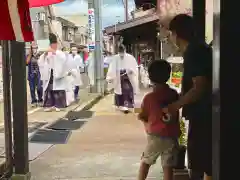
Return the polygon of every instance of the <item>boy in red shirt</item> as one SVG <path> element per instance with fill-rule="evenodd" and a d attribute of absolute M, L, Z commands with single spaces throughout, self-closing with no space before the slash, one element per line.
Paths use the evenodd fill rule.
<path fill-rule="evenodd" d="M 173 168 L 175 164 L 176 156 L 176 151 L 178 144 L 178 139 L 180 135 L 179 112 L 174 115 L 169 116 L 169 115 L 163 113 L 162 108 L 166 107 L 170 103 L 176 101 L 179 97 L 177 92 L 169 87 L 166 83 L 170 77 L 171 70 L 171 66 L 167 61 L 163 60 L 154 60 L 150 65 L 148 69 L 149 77 L 152 83 L 154 84 L 153 91 L 149 93 L 144 97 L 141 108 L 141 113 L 139 113 L 138 117 L 144 124 L 147 135 L 147 145 L 145 150 L 143 154 L 139 172 L 138 180 L 145 180 L 147 177 L 150 168 L 156 161 L 159 156 L 161 156 L 161 162 L 164 176 L 164 180 L 173 180 Z"/>

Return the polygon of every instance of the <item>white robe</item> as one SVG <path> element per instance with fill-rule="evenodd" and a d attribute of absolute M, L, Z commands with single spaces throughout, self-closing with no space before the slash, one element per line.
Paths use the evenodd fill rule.
<path fill-rule="evenodd" d="M 133 88 L 134 94 L 138 94 L 139 92 L 139 82 L 138 78 L 139 74 L 138 69 L 138 65 L 136 60 L 132 55 L 125 53 L 125 55 L 123 59 L 120 58 L 119 54 L 113 56 L 112 59 L 111 64 L 110 62 L 109 67 L 106 79 L 108 80 L 112 80 L 113 81 L 113 85 L 114 91 L 116 94 L 121 95 L 122 93 L 121 83 L 120 76 L 120 70 L 126 69 L 130 82 L 131 83 Z M 132 74 L 129 73 L 131 70 Z"/>
<path fill-rule="evenodd" d="M 41 55 L 38 61 L 39 68 L 43 85 L 43 92 L 44 94 L 48 86 L 51 75 L 51 69 L 53 69 L 53 90 L 66 90 L 66 78 L 68 73 L 68 69 L 66 68 L 67 60 L 65 53 L 64 53 L 61 51 L 57 50 L 55 54 L 51 53 L 48 53 L 46 56 L 45 53 Z"/>
<path fill-rule="evenodd" d="M 89 83 L 92 87 L 94 84 L 94 52 L 92 52 L 89 56 L 86 62 L 87 64 L 87 69 L 89 81 Z"/>
<path fill-rule="evenodd" d="M 70 54 L 70 56 L 69 54 L 70 58 L 69 60 L 71 64 L 70 67 L 71 65 L 71 71 L 73 79 L 73 85 L 76 86 L 81 86 L 83 83 L 81 77 L 81 73 L 80 68 L 84 68 L 83 60 L 80 55 L 76 55 L 73 57 L 74 56 Z"/>
<path fill-rule="evenodd" d="M 66 81 L 66 103 L 68 107 L 73 101 L 74 103 L 74 79 L 72 75 L 68 76 L 66 78 L 67 83 Z M 72 70 L 72 61 L 70 60 L 72 60 L 71 56 L 72 58 L 71 54 L 67 53 L 66 52 L 67 63 L 66 67 L 68 70 L 68 72 L 71 72 Z"/>

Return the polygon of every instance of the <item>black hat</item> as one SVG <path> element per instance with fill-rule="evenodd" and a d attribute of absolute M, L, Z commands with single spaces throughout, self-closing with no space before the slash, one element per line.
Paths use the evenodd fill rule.
<path fill-rule="evenodd" d="M 51 33 L 49 34 L 49 38 L 50 44 L 58 43 L 57 42 L 57 36 L 55 34 Z"/>

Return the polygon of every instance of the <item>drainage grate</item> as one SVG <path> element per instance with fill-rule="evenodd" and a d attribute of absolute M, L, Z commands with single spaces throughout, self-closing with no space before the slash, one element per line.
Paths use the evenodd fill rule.
<path fill-rule="evenodd" d="M 29 142 L 33 143 L 37 143 L 54 144 L 66 144 L 71 134 L 71 131 L 61 130 L 54 130 L 44 129 L 40 129 L 30 138 Z"/>
<path fill-rule="evenodd" d="M 73 121 L 61 119 L 48 126 L 47 127 L 48 129 L 61 130 L 75 130 L 79 129 L 84 125 L 86 121 Z"/>

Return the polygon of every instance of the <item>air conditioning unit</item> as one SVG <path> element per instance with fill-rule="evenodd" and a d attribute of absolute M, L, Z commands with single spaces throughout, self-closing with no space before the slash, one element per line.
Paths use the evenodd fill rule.
<path fill-rule="evenodd" d="M 46 21 L 46 13 L 44 12 L 41 12 L 37 13 L 37 15 L 36 19 L 39 21 L 41 21 L 45 23 Z"/>

